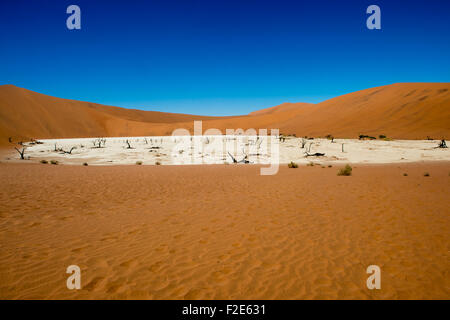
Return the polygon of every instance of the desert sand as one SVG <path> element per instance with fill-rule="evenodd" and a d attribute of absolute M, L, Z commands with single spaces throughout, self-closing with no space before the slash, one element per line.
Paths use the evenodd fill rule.
<path fill-rule="evenodd" d="M 395 139 L 425 139 L 429 136 L 434 139 L 448 138 L 450 134 L 450 83 L 400 83 L 349 93 L 317 104 L 299 103 L 289 103 L 239 116 L 221 117 L 209 117 L 128 109 L 53 97 L 10 85 L 0 86 L 0 146 L 9 145 L 8 138 L 12 138 L 14 142 L 35 139 L 50 139 L 96 137 L 164 136 L 171 135 L 174 129 L 184 128 L 193 132 L 193 120 L 203 120 L 203 129 L 216 128 L 223 132 L 227 129 L 270 129 L 275 128 L 284 134 L 295 134 L 299 137 L 305 136 L 324 137 L 329 134 L 339 138 L 357 138 L 360 133 L 377 137 L 382 134 Z"/>
<path fill-rule="evenodd" d="M 450 213 L 448 203 L 450 180 L 450 164 L 445 162 L 375 165 L 354 165 L 352 177 L 336 176 L 339 167 L 301 166 L 295 170 L 283 165 L 276 176 L 260 176 L 258 165 L 165 166 L 81 166 L 25 164 L 0 164 L 0 298 L 5 299 L 448 299 L 450 295 Z M 66 267 L 73 264 L 81 267 L 81 290 L 67 290 L 66 285 Z M 366 285 L 366 268 L 373 263 L 381 268 L 381 290 L 367 290 Z"/>
<path fill-rule="evenodd" d="M 53 97 L 10 85 L 0 87 L 0 299 L 450 299 L 450 210 L 448 204 L 450 181 L 450 149 L 436 148 L 439 139 L 450 137 L 450 83 L 401 83 L 354 92 L 316 104 L 288 103 L 238 116 L 212 117 L 133 110 Z M 181 128 L 192 134 L 195 120 L 202 120 L 202 134 L 211 129 L 279 129 L 285 140 L 281 141 L 274 135 L 222 135 L 172 136 L 173 130 Z M 70 264 L 81 267 L 81 290 L 68 290 L 66 269 Z M 366 268 L 377 264 L 381 269 L 381 290 L 368 290 Z M 260 169 L 272 163 L 281 163 L 277 175 L 260 175 Z M 353 166 L 352 176 L 338 176 L 336 172 L 346 164 Z M 19 141 L 27 146 L 24 161 L 14 149 Z M 251 164 L 231 164 L 231 155 L 238 160 L 247 159 Z M 378 140 L 357 140 L 360 134 L 374 136 Z M 300 166 L 296 169 L 286 166 L 292 160 Z M 104 141 L 101 147 L 94 146 L 98 138 Z M 322 156 L 310 156 L 305 153 L 326 153 Z M 56 160 L 57 165 L 42 162 Z"/>

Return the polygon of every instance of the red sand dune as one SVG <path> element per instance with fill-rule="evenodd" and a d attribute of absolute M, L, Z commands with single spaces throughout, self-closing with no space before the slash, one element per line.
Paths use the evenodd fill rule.
<path fill-rule="evenodd" d="M 41 94 L 11 85 L 0 86 L 0 133 L 1 145 L 7 142 L 8 137 L 12 137 L 16 140 L 31 138 L 65 138 L 111 136 L 125 136 L 158 134 L 162 131 L 152 131 L 152 127 L 160 127 L 175 122 L 191 121 L 195 119 L 204 120 L 215 118 L 180 114 L 176 114 L 128 109 L 101 105 L 100 104 L 57 98 Z"/>
<path fill-rule="evenodd" d="M 299 115 L 282 125 L 282 129 L 286 132 L 304 132 L 312 136 L 320 136 L 328 133 L 341 137 L 349 136 L 354 137 L 360 133 L 377 136 L 382 133 L 394 138 L 423 139 L 429 136 L 436 138 L 449 137 L 450 129 L 450 83 L 401 83 L 392 85 L 373 88 L 344 95 L 320 103 L 307 114 Z"/>
<path fill-rule="evenodd" d="M 271 114 L 277 114 L 283 112 L 298 112 L 300 109 L 310 107 L 314 105 L 310 103 L 284 103 L 277 106 L 272 107 L 255 111 L 251 112 L 249 115 L 253 116 L 257 116 Z"/>
<path fill-rule="evenodd" d="M 203 129 L 216 128 L 223 132 L 227 129 L 269 128 L 278 128 L 283 134 L 295 134 L 299 136 L 324 136 L 328 134 L 343 138 L 354 138 L 361 134 L 377 135 L 384 134 L 392 138 L 423 139 L 429 136 L 437 139 L 450 136 L 450 83 L 401 83 L 358 91 L 334 98 L 317 104 L 299 103 L 287 103 L 274 107 L 253 112 L 248 115 L 227 117 L 212 117 L 136 110 L 52 97 L 10 85 L 0 86 L 0 145 L 7 145 L 9 136 L 15 141 L 33 138 L 64 138 L 108 136 L 170 135 L 175 128 L 185 128 L 192 131 L 194 120 L 203 120 Z"/>

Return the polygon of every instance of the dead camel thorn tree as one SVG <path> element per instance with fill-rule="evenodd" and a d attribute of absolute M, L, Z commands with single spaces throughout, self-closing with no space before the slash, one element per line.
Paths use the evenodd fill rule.
<path fill-rule="evenodd" d="M 21 152 L 16 146 L 15 149 L 20 155 L 21 159 L 21 160 L 25 160 L 24 155 L 26 147 L 23 147 Z"/>
<path fill-rule="evenodd" d="M 329 134 L 325 137 L 329 140 L 331 140 L 331 143 L 334 143 L 334 136 L 330 134 Z"/>
<path fill-rule="evenodd" d="M 43 144 L 43 142 L 35 139 L 31 139 L 30 145 L 31 144 L 32 145 L 39 144 Z"/>
<path fill-rule="evenodd" d="M 305 151 L 305 157 L 316 156 L 316 157 L 321 156 L 325 156 L 325 153 L 318 153 L 320 152 L 312 153 L 311 155 L 310 151 L 311 153 L 311 147 L 313 143 L 311 143 L 310 142 L 309 147 L 307 151 Z"/>
<path fill-rule="evenodd" d="M 304 149 L 307 142 L 308 141 L 304 138 L 302 138 L 301 143 L 301 148 Z"/>
<path fill-rule="evenodd" d="M 442 139 L 438 146 L 438 148 L 448 148 L 446 144 L 446 143 L 445 139 Z"/>
<path fill-rule="evenodd" d="M 232 159 L 233 163 L 242 163 L 247 164 L 251 162 L 248 160 L 248 156 L 246 154 L 242 160 L 238 161 L 229 153 L 231 152 L 228 152 L 229 155 Z"/>
<path fill-rule="evenodd" d="M 73 147 L 69 150 L 71 151 L 66 151 L 62 149 L 61 149 L 64 154 L 72 154 L 72 152 L 75 148 L 76 150 L 76 147 Z"/>
<path fill-rule="evenodd" d="M 127 145 L 127 149 L 134 149 L 131 145 L 128 139 L 125 141 Z"/>
<path fill-rule="evenodd" d="M 316 157 L 325 156 L 325 153 L 320 153 L 318 152 L 311 154 L 307 152 L 305 152 L 305 157 L 314 156 Z"/>
<path fill-rule="evenodd" d="M 54 151 L 57 152 L 64 152 L 62 148 L 57 148 L 57 144 L 55 142 L 54 147 Z"/>
<path fill-rule="evenodd" d="M 92 142 L 94 146 L 94 148 L 104 148 L 106 144 L 106 139 L 99 138 L 92 141 Z"/>

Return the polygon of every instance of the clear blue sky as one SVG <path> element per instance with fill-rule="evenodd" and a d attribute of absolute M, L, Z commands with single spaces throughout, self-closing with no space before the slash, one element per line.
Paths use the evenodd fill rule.
<path fill-rule="evenodd" d="M 0 84 L 12 84 L 50 95 L 99 103 L 152 110 L 211 115 L 245 114 L 251 111 L 285 102 L 317 102 L 342 94 L 370 87 L 399 82 L 450 82 L 450 0 L 413 1 L 409 0 L 282 1 L 210 0 L 205 1 L 137 0 L 122 1 L 78 0 L 0 0 Z M 372 3 L 381 7 L 382 30 L 368 30 L 366 26 L 366 9 Z M 75 3 L 81 7 L 81 30 L 67 30 L 66 25 L 66 7 Z"/>

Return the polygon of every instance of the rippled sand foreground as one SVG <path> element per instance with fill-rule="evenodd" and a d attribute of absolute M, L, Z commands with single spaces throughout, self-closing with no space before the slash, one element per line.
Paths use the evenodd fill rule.
<path fill-rule="evenodd" d="M 180 166 L 76 166 L 41 164 L 0 164 L 0 298 L 7 299 L 379 299 L 450 299 L 450 210 L 448 204 L 450 185 L 450 163 L 433 163 L 354 166 L 351 177 L 336 176 L 339 166 L 327 167 L 302 165 L 297 169 L 289 169 L 284 165 L 275 176 L 259 176 L 259 166 L 237 165 Z M 366 286 L 366 268 L 373 263 L 381 268 L 381 290 L 368 290 Z M 66 289 L 66 267 L 73 264 L 80 266 L 82 290 Z"/>

